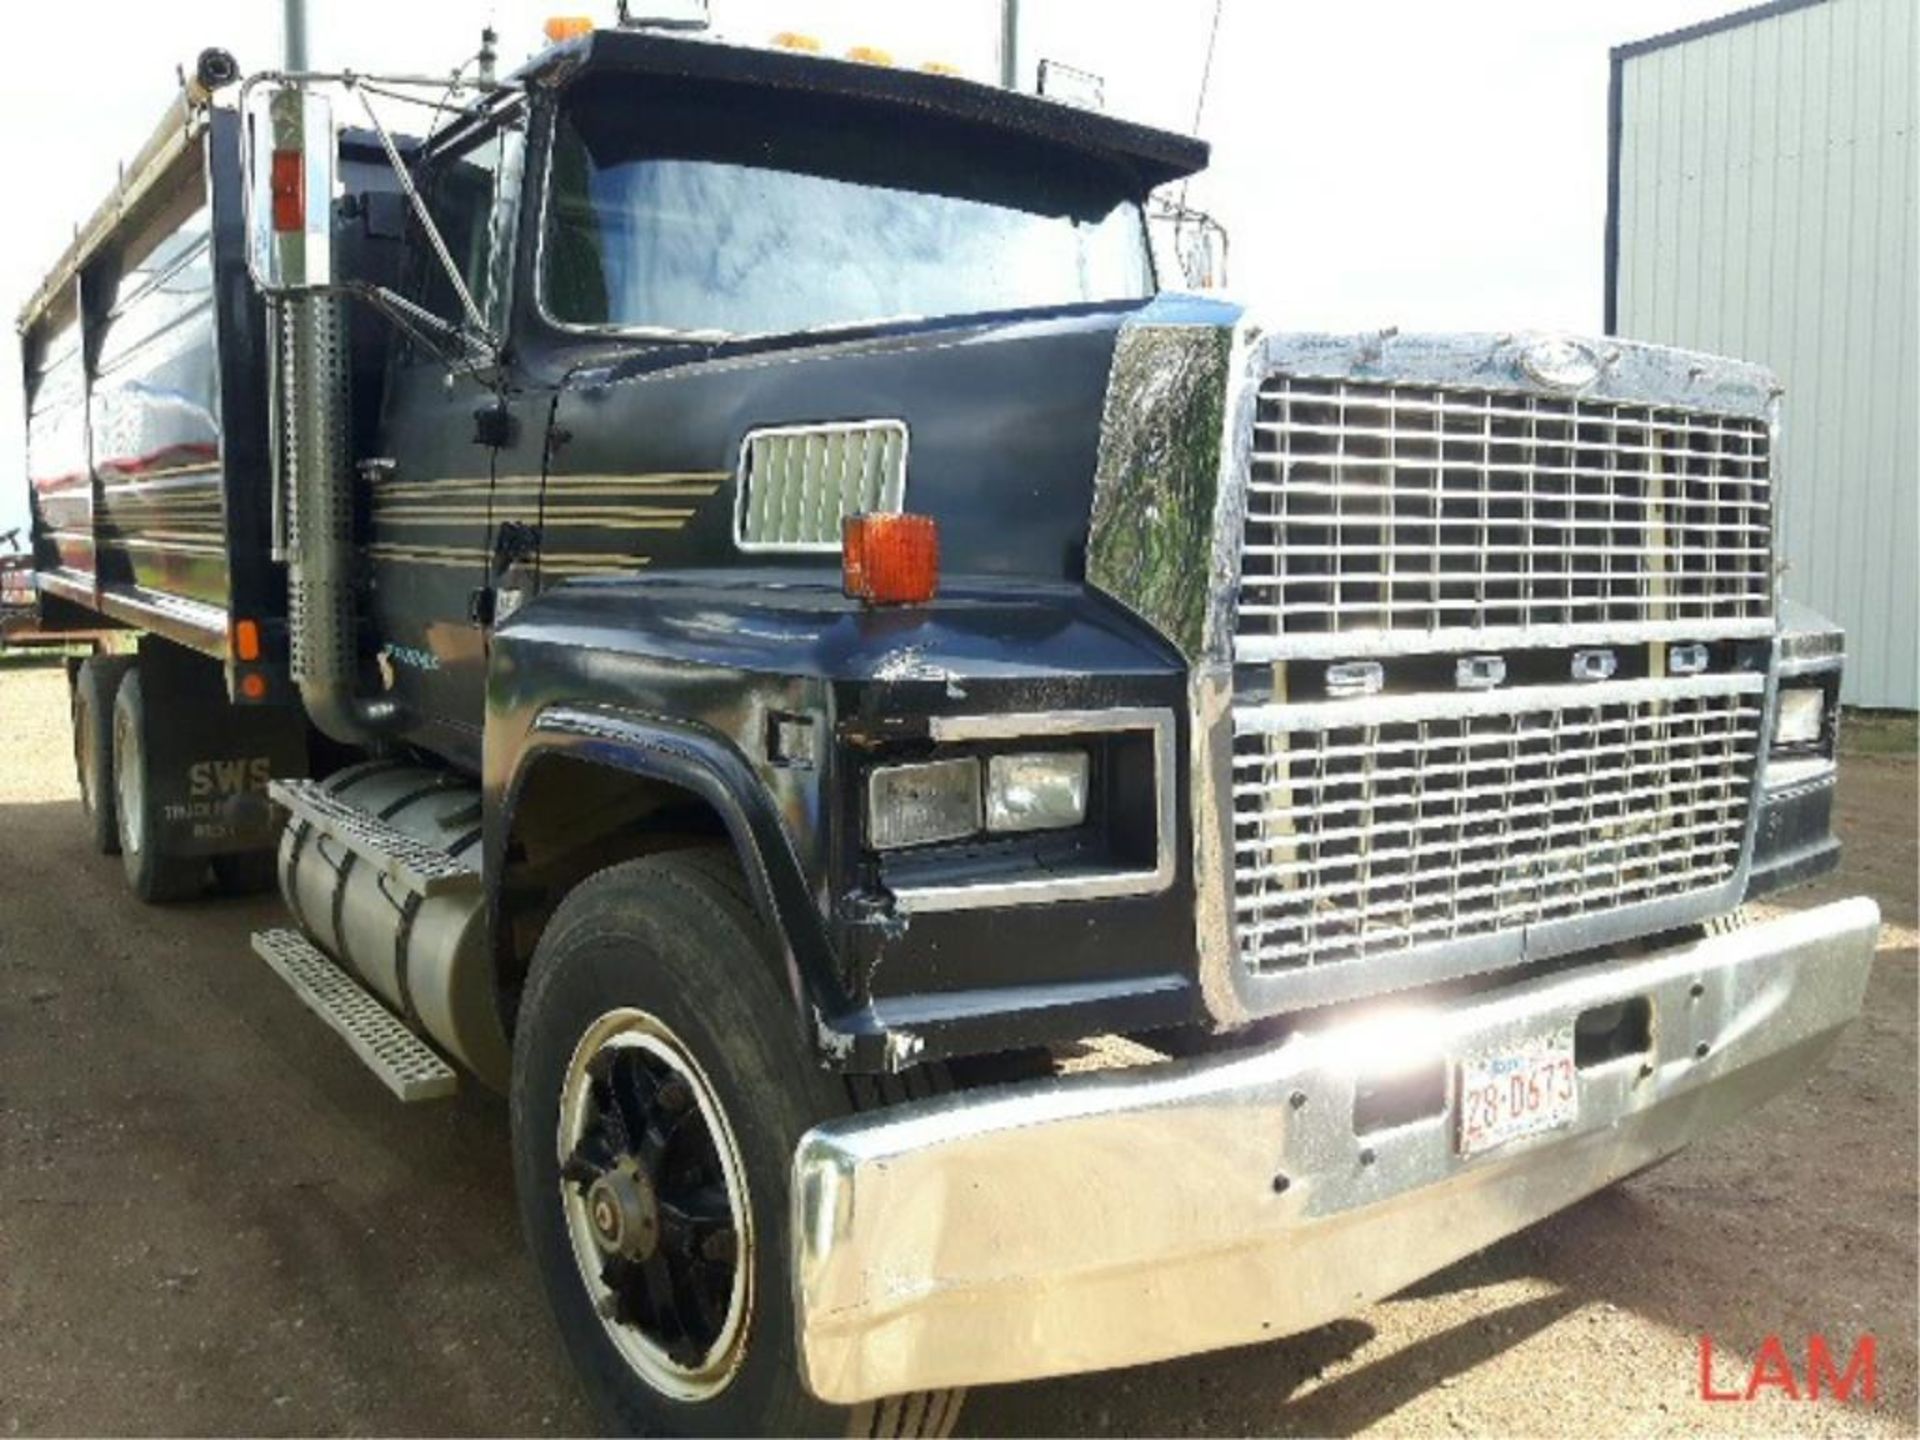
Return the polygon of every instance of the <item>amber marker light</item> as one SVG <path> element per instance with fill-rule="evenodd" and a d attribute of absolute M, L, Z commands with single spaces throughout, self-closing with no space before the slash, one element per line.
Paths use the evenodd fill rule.
<path fill-rule="evenodd" d="M 251 663 L 259 661 L 261 654 L 261 631 L 257 620 L 239 619 L 233 625 L 233 647 L 235 658 L 243 662 Z"/>
<path fill-rule="evenodd" d="M 550 43 L 559 44 L 591 33 L 595 25 L 590 17 L 576 16 L 554 16 L 547 19 L 544 26 L 544 33 Z"/>
<path fill-rule="evenodd" d="M 847 595 L 869 604 L 921 604 L 933 599 L 938 586 L 938 536 L 936 523 L 931 517 L 911 514 L 885 513 L 850 516 L 842 524 L 843 588 Z"/>
<path fill-rule="evenodd" d="M 782 31 L 773 36 L 770 43 L 775 47 L 805 53 L 818 53 L 823 49 L 819 37 L 795 31 Z"/>
<path fill-rule="evenodd" d="M 886 67 L 891 67 L 894 63 L 894 58 L 891 53 L 882 48 L 870 45 L 857 45 L 846 51 L 846 58 L 854 62 Z"/>

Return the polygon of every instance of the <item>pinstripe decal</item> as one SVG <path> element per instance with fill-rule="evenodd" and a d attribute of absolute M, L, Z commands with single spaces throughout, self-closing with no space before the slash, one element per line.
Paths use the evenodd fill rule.
<path fill-rule="evenodd" d="M 657 502 L 678 500 L 696 502 L 709 499 L 733 479 L 728 471 L 671 471 L 636 475 L 502 476 L 464 476 L 378 483 L 372 493 L 372 512 L 375 540 L 366 553 L 379 564 L 484 569 L 489 560 L 487 544 L 435 543 L 455 540 L 457 532 L 504 521 L 540 522 L 546 542 L 536 562 L 538 574 L 556 579 L 628 572 L 650 563 L 651 555 L 626 552 L 649 532 L 678 533 L 698 514 L 698 504 L 664 505 Z M 596 535 L 611 542 L 607 548 L 590 547 Z"/>

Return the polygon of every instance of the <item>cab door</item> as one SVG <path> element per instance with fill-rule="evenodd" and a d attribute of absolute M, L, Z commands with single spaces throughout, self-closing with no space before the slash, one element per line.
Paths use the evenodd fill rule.
<path fill-rule="evenodd" d="M 489 518 L 495 456 L 478 417 L 498 406 L 498 362 L 474 358 L 424 328 L 418 334 L 397 334 L 391 351 L 376 458 L 365 463 L 370 499 L 371 612 L 378 630 L 382 667 L 416 737 L 453 758 L 478 765 L 483 720 L 486 644 L 479 596 L 488 583 L 491 541 Z M 414 179 L 463 284 L 495 337 L 503 334 L 524 133 L 519 107 L 469 125 L 427 154 Z M 467 319 L 460 293 L 422 225 L 410 212 L 406 298 L 450 324 Z"/>

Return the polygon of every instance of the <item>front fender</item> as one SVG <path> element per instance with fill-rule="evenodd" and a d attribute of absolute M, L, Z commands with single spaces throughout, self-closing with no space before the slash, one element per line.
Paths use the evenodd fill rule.
<path fill-rule="evenodd" d="M 810 1040 L 826 1043 L 817 1016 L 847 1008 L 823 928 L 784 827 L 766 789 L 739 751 L 722 737 L 688 724 L 604 706 L 557 704 L 539 711 L 527 731 L 499 803 L 488 808 L 483 844 L 492 935 L 506 935 L 501 896 L 507 844 L 527 779 L 540 760 L 560 754 L 595 766 L 664 783 L 699 798 L 720 817 L 740 865 L 798 1017 L 816 1016 Z"/>
<path fill-rule="evenodd" d="M 1081 587 L 951 583 L 931 606 L 866 610 L 810 575 L 763 571 L 750 586 L 692 573 L 567 583 L 539 596 L 494 634 L 485 747 L 488 879 L 497 893 L 525 779 L 541 758 L 554 753 L 681 787 L 723 820 L 776 946 L 801 1027 L 825 1064 L 854 1071 L 885 1071 L 944 1055 L 982 1053 L 1095 1033 L 1182 1023 L 1190 1013 L 1190 891 L 1184 873 L 1153 896 L 899 915 L 860 842 L 862 778 L 879 756 L 920 753 L 938 719 L 1181 705 L 1184 665 L 1162 640 L 1116 604 Z M 776 737 L 801 734 L 800 754 L 781 754 Z M 495 936 L 503 937 L 506 901 L 494 894 Z M 503 967 L 517 960 L 498 939 Z"/>

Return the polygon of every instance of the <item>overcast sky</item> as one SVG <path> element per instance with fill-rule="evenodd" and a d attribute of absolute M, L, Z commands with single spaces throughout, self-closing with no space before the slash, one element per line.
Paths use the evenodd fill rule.
<path fill-rule="evenodd" d="M 1215 145 L 1215 167 L 1188 194 L 1226 223 L 1232 236 L 1233 290 L 1276 328 L 1599 329 L 1608 47 L 1738 8 L 1715 0 L 1224 0 L 1212 76 L 1198 130 Z M 212 43 L 233 50 L 244 67 L 266 68 L 279 57 L 279 0 L 110 0 L 86 6 L 13 6 L 7 22 L 12 59 L 0 98 L 0 162 L 9 213 L 0 234 L 0 302 L 10 317 L 152 127 L 175 87 L 175 69 Z M 1103 74 L 1110 111 L 1169 128 L 1192 130 L 1214 0 L 1128 6 L 1085 0 L 1024 0 L 1022 49 L 1028 75 L 1043 55 Z M 546 14 L 581 13 L 611 23 L 614 0 L 312 0 L 315 65 L 445 72 L 474 50 L 482 24 L 495 23 L 509 64 L 534 49 Z M 741 43 L 761 43 L 782 28 L 813 32 L 835 51 L 860 42 L 890 48 L 902 63 L 940 58 L 986 80 L 997 74 L 998 0 L 713 0 L 716 28 Z M 7 344 L 4 374 L 11 398 L 0 410 L 0 530 L 25 519 L 17 344 Z"/>

